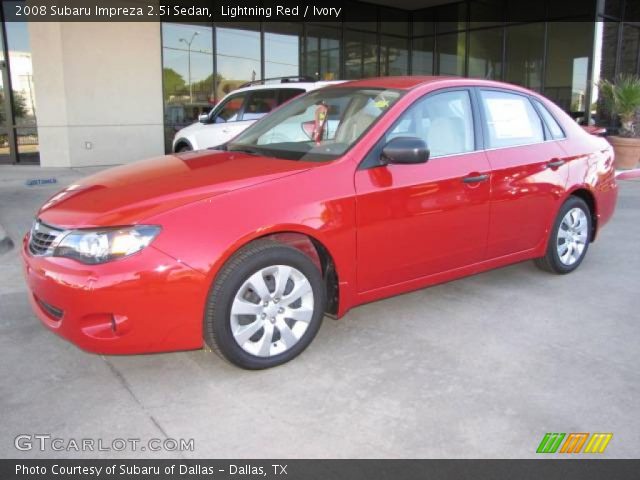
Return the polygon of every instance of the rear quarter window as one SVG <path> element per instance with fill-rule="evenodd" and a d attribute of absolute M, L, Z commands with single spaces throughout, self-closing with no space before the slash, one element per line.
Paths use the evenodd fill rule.
<path fill-rule="evenodd" d="M 548 128 L 552 138 L 554 139 L 558 139 L 567 138 L 563 130 L 555 118 L 544 105 L 539 100 L 533 100 L 537 107 L 544 121 Z"/>

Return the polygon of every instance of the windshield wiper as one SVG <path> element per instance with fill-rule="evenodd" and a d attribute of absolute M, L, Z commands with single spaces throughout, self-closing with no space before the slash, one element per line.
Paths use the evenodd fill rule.
<path fill-rule="evenodd" d="M 254 155 L 262 155 L 262 153 L 257 149 L 247 146 L 241 145 L 240 145 L 225 149 L 230 152 L 240 152 L 249 154 Z"/>

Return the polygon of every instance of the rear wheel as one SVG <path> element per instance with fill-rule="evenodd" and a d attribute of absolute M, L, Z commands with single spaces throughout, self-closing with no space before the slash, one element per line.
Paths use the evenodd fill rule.
<path fill-rule="evenodd" d="M 204 323 L 206 341 L 216 353 L 238 366 L 249 369 L 263 369 L 279 365 L 296 357 L 311 343 L 321 324 L 324 314 L 326 300 L 325 290 L 320 271 L 308 257 L 297 249 L 271 241 L 266 240 L 255 242 L 242 249 L 227 262 L 215 282 L 208 299 Z"/>
<path fill-rule="evenodd" d="M 578 267 L 586 255 L 590 241 L 591 225 L 591 213 L 587 204 L 581 199 L 572 195 L 563 205 L 558 214 L 549 238 L 547 251 L 544 257 L 535 260 L 536 265 L 542 269 L 553 273 L 562 274 L 570 273 Z"/>

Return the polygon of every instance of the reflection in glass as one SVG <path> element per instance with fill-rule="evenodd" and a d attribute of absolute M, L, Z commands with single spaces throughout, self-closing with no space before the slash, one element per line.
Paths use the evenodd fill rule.
<path fill-rule="evenodd" d="M 381 36 L 380 57 L 381 55 L 380 75 L 389 76 L 393 76 L 408 75 L 408 40 L 402 38 L 387 36 Z"/>
<path fill-rule="evenodd" d="M 434 9 L 427 9 L 414 12 L 412 20 L 413 24 L 413 36 L 416 37 L 435 34 L 435 13 Z"/>
<path fill-rule="evenodd" d="M 37 106 L 33 81 L 33 68 L 28 27 L 26 22 L 5 22 L 4 27 L 7 39 L 8 61 L 11 77 L 11 101 L 13 120 L 7 117 L 6 103 L 9 99 L 4 83 L 0 81 L 2 87 L 0 91 L 1 101 L 0 124 L 13 129 L 12 122 L 17 129 L 16 131 L 18 144 L 18 163 L 39 163 L 39 144 L 37 126 Z M 0 152 L 9 154 L 9 146 L 8 135 L 2 135 L 0 139 Z M 10 8 L 18 2 L 3 2 L 4 9 Z"/>
<path fill-rule="evenodd" d="M 381 33 L 402 36 L 407 36 L 409 31 L 409 12 L 392 8 L 388 8 L 380 7 L 380 29 Z"/>
<path fill-rule="evenodd" d="M 557 103 L 560 107 L 569 112 L 577 121 L 585 117 L 588 102 L 587 97 L 588 73 L 589 60 L 592 53 L 594 23 L 587 22 L 549 22 L 548 27 L 548 35 L 547 58 L 545 80 L 545 95 Z"/>
<path fill-rule="evenodd" d="M 181 24 L 162 23 L 163 63 L 163 92 L 165 117 L 164 121 L 165 129 L 165 151 L 170 152 L 171 142 L 176 131 L 191 123 L 197 121 L 199 115 L 208 112 L 217 101 L 214 88 L 212 36 L 212 27 Z"/>
<path fill-rule="evenodd" d="M 505 79 L 508 82 L 523 86 L 536 91 L 541 91 L 542 85 L 542 67 L 544 51 L 544 24 L 540 23 L 517 26 L 511 26 L 506 29 L 506 46 Z"/>
<path fill-rule="evenodd" d="M 364 32 L 348 31 L 344 31 L 345 41 L 345 79 L 353 79 L 377 76 L 377 67 L 378 47 L 376 35 Z"/>
<path fill-rule="evenodd" d="M 345 25 L 349 25 L 349 27 L 360 30 L 375 31 L 377 30 L 377 22 L 375 21 L 377 16 L 377 6 L 371 4 L 351 1 L 347 0 L 344 4 L 345 14 L 344 21 Z M 361 21 L 364 17 L 367 21 Z"/>
<path fill-rule="evenodd" d="M 466 33 L 462 32 L 457 34 L 440 35 L 437 39 L 437 59 L 439 68 L 438 73 L 441 75 L 449 75 L 464 76 L 465 66 Z"/>
<path fill-rule="evenodd" d="M 434 37 L 426 37 L 424 38 L 417 38 L 413 40 L 412 59 L 412 75 L 433 75 L 434 44 Z"/>
<path fill-rule="evenodd" d="M 467 5 L 464 1 L 458 3 L 454 3 L 442 5 L 437 7 L 438 22 L 436 23 L 437 33 L 443 33 L 463 30 L 466 28 L 467 18 Z"/>
<path fill-rule="evenodd" d="M 615 77 L 616 57 L 615 53 L 617 49 L 618 38 L 619 22 L 602 22 L 602 31 L 601 64 L 600 77 L 603 79 L 607 79 L 611 80 Z"/>
<path fill-rule="evenodd" d="M 260 33 L 255 26 L 256 30 L 216 27 L 216 54 L 217 72 L 219 76 L 219 81 L 215 94 L 220 98 L 246 82 L 261 79 L 261 66 Z"/>
<path fill-rule="evenodd" d="M 622 25 L 623 31 L 623 38 L 621 46 L 620 59 L 619 73 L 637 74 L 638 68 L 638 53 L 640 50 L 640 28 L 630 24 L 624 24 Z"/>
<path fill-rule="evenodd" d="M 469 53 L 469 76 L 472 77 L 490 79 L 500 79 L 502 74 L 503 29 L 493 29 L 474 31 L 470 32 Z"/>
<path fill-rule="evenodd" d="M 264 24 L 266 30 L 264 34 L 265 70 L 265 78 L 269 78 L 291 76 L 297 76 L 300 72 L 300 67 L 299 63 L 301 49 L 302 25 L 295 23 L 268 22 Z"/>
<path fill-rule="evenodd" d="M 308 25 L 306 35 L 306 55 L 304 59 L 304 74 L 320 80 L 337 80 L 340 76 L 340 37 L 339 30 L 333 28 Z"/>
<path fill-rule="evenodd" d="M 487 27 L 497 25 L 505 18 L 506 8 L 505 0 L 483 0 L 470 3 L 470 20 L 469 25 L 470 29 Z"/>

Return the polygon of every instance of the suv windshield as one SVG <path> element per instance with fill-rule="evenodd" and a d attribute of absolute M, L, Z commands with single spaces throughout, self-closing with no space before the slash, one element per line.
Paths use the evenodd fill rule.
<path fill-rule="evenodd" d="M 401 96 L 401 92 L 396 90 L 368 88 L 347 88 L 320 89 L 293 100 L 246 130 L 226 146 L 228 151 L 242 151 L 285 159 L 309 161 L 328 161 L 337 158 L 346 152 L 380 116 L 384 114 Z"/>

